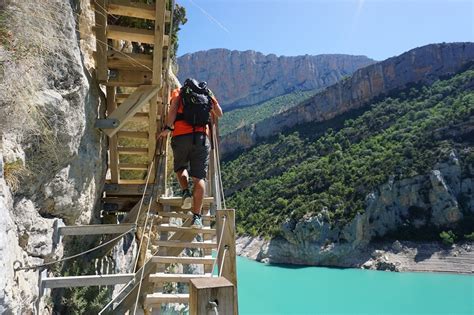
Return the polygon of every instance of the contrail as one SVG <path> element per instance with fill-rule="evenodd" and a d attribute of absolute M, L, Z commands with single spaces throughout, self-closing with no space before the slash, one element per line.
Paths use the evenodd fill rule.
<path fill-rule="evenodd" d="M 190 3 L 198 8 L 203 14 L 207 16 L 210 21 L 215 23 L 216 24 L 222 29 L 228 33 L 230 33 L 230 32 L 226 27 L 210 14 L 205 10 L 193 1 L 194 0 L 189 0 Z"/>

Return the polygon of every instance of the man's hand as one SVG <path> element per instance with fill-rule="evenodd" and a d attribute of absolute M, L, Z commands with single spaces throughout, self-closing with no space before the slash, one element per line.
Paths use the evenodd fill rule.
<path fill-rule="evenodd" d="M 165 138 L 172 132 L 168 129 L 164 129 L 158 136 L 158 138 Z"/>

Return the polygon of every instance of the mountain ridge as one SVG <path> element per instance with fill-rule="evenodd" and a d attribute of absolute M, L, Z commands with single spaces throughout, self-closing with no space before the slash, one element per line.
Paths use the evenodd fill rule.
<path fill-rule="evenodd" d="M 278 57 L 274 54 L 265 55 L 259 52 L 250 50 L 244 51 L 221 49 L 213 49 L 180 56 L 178 60 L 179 70 L 178 77 L 182 81 L 186 78 L 191 77 L 208 82 L 209 86 L 214 92 L 225 110 L 257 104 L 275 97 L 299 90 L 303 91 L 323 88 L 336 82 L 345 76 L 352 74 L 356 69 L 373 63 L 374 61 L 364 56 L 355 56 L 339 54 L 309 55 L 289 57 L 283 56 Z"/>
<path fill-rule="evenodd" d="M 452 43 L 432 44 L 416 48 L 402 54 L 357 70 L 351 77 L 334 84 L 322 91 L 309 100 L 278 114 L 251 125 L 242 127 L 222 138 L 221 152 L 225 155 L 255 145 L 259 139 L 267 138 L 281 131 L 299 124 L 312 121 L 324 121 L 335 117 L 352 109 L 358 108 L 374 99 L 405 87 L 410 84 L 431 82 L 446 75 L 458 72 L 470 62 L 474 62 L 474 43 L 470 42 Z"/>

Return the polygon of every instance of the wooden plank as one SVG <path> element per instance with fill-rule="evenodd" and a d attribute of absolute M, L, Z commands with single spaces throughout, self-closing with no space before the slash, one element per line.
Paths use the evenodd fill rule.
<path fill-rule="evenodd" d="M 164 47 L 168 47 L 170 42 L 169 37 L 168 35 L 164 35 L 163 38 L 163 45 Z"/>
<path fill-rule="evenodd" d="M 128 0 L 109 0 L 109 4 L 108 9 L 109 14 L 126 16 L 139 18 L 151 20 L 155 20 L 155 6 L 137 2 L 131 2 Z"/>
<path fill-rule="evenodd" d="M 120 179 L 119 182 L 119 184 L 130 185 L 138 185 L 145 184 L 146 182 L 146 180 L 144 179 Z"/>
<path fill-rule="evenodd" d="M 107 196 L 119 196 L 123 195 L 128 196 L 132 195 L 139 196 L 143 195 L 144 189 L 145 189 L 145 185 L 130 184 L 105 184 L 104 187 L 104 191 L 106 192 Z M 147 193 L 150 193 L 152 188 L 149 184 L 147 188 Z"/>
<path fill-rule="evenodd" d="M 118 119 L 120 123 L 118 127 L 113 129 L 107 129 L 103 131 L 110 137 L 114 135 L 127 121 L 139 111 L 142 106 L 152 98 L 154 94 L 158 93 L 158 88 L 155 86 L 141 86 L 135 90 L 124 103 L 110 114 L 108 118 Z"/>
<path fill-rule="evenodd" d="M 116 136 L 109 137 L 109 166 L 111 177 L 111 181 L 114 183 L 118 183 L 119 178 L 118 159 L 119 158 L 117 152 L 118 140 Z M 107 111 L 109 114 L 115 111 L 117 107 L 115 100 L 116 88 L 108 86 L 106 88 L 106 95 Z"/>
<path fill-rule="evenodd" d="M 152 55 L 141 54 L 137 53 L 128 53 L 120 52 L 113 50 L 108 50 L 107 55 L 107 65 L 109 69 L 125 70 L 146 71 L 152 71 L 153 64 L 152 61 Z"/>
<path fill-rule="evenodd" d="M 155 256 L 150 259 L 154 263 L 169 264 L 173 263 L 188 264 L 200 264 L 211 265 L 213 264 L 215 259 L 211 256 L 199 257 L 185 257 L 165 256 Z"/>
<path fill-rule="evenodd" d="M 96 225 L 87 225 L 65 226 L 59 227 L 59 235 L 89 235 L 112 234 L 121 234 L 135 228 L 135 224 L 98 224 Z"/>
<path fill-rule="evenodd" d="M 108 78 L 107 63 L 107 38 L 106 34 L 107 22 L 107 14 L 106 9 L 108 4 L 108 0 L 94 0 L 95 14 L 95 18 L 96 40 L 96 74 L 98 82 L 106 82 Z"/>
<path fill-rule="evenodd" d="M 106 84 L 108 86 L 136 87 L 143 85 L 149 85 L 151 82 L 152 72 L 148 71 L 142 71 L 120 70 L 114 70 Z"/>
<path fill-rule="evenodd" d="M 188 219 L 192 219 L 193 217 L 193 215 L 191 214 L 175 212 L 165 212 L 161 211 L 156 213 L 159 214 L 157 215 L 164 217 L 171 217 Z M 202 215 L 202 219 L 204 220 L 208 220 L 215 219 L 215 216 L 211 215 Z"/>
<path fill-rule="evenodd" d="M 145 299 L 145 306 L 148 307 L 160 307 L 162 303 L 188 303 L 189 298 L 189 294 L 169 294 L 159 293 L 156 293 L 152 294 L 148 294 Z"/>
<path fill-rule="evenodd" d="M 163 196 L 159 198 L 159 203 L 163 204 L 164 205 L 168 205 L 172 207 L 180 207 L 182 204 L 182 198 L 180 197 L 165 197 Z M 209 207 L 214 201 L 215 200 L 211 197 L 204 197 L 203 200 L 203 206 L 205 206 Z"/>
<path fill-rule="evenodd" d="M 154 44 L 154 31 L 150 30 L 135 28 L 113 25 L 107 25 L 107 37 L 111 39 L 122 40 L 127 40 L 133 42 L 137 42 L 150 44 Z M 157 1 L 160 2 L 162 1 Z"/>
<path fill-rule="evenodd" d="M 234 305 L 234 285 L 229 281 L 223 277 L 211 277 L 207 278 L 198 278 L 190 280 L 189 307 L 189 314 L 194 315 L 209 314 L 209 301 L 217 301 L 216 306 L 216 310 L 213 310 L 212 313 L 219 314 L 235 314 Z"/>
<path fill-rule="evenodd" d="M 119 163 L 119 169 L 122 170 L 147 170 L 148 168 L 148 164 L 142 164 L 136 163 L 138 164 L 130 163 Z"/>
<path fill-rule="evenodd" d="M 109 275 L 92 275 L 80 276 L 62 277 L 46 278 L 41 280 L 41 284 L 43 288 L 69 288 L 73 287 L 96 286 L 103 286 L 121 284 L 127 283 L 129 281 L 134 277 L 134 274 L 111 274 Z"/>
<path fill-rule="evenodd" d="M 148 132 L 129 131 L 119 131 L 117 134 L 119 138 L 126 138 L 143 139 L 148 139 Z"/>
<path fill-rule="evenodd" d="M 154 283 L 173 282 L 186 283 L 190 281 L 191 279 L 200 278 L 205 278 L 203 277 L 210 278 L 212 274 L 173 274 L 165 273 L 161 272 L 161 273 L 150 274 L 149 279 L 149 281 Z"/>
<path fill-rule="evenodd" d="M 219 267 L 219 275 L 221 275 L 230 281 L 235 287 L 234 295 L 235 308 L 234 315 L 238 314 L 237 285 L 236 255 L 235 242 L 235 210 L 231 209 L 226 210 L 217 210 L 216 212 L 217 244 L 221 244 L 219 252 L 217 254 L 217 264 Z M 224 266 L 222 270 L 220 270 L 220 266 Z M 225 258 L 224 263 L 222 264 L 223 258 Z M 224 251 L 226 251 L 225 257 L 224 256 Z M 222 239 L 220 239 L 221 233 L 222 235 Z"/>
<path fill-rule="evenodd" d="M 217 243 L 215 242 L 210 241 L 202 242 L 191 242 L 171 241 L 158 241 L 156 245 L 165 247 L 184 248 L 217 248 Z M 191 232 L 186 231 L 189 233 Z"/>
<path fill-rule="evenodd" d="M 119 154 L 132 155 L 148 155 L 148 148 L 132 147 L 118 147 L 118 152 Z"/>
<path fill-rule="evenodd" d="M 207 227 L 199 228 L 187 227 L 173 226 L 165 224 L 162 224 L 157 226 L 157 230 L 162 231 L 170 232 L 187 231 L 194 233 L 200 233 L 214 235 L 216 234 L 216 230 Z"/>
<path fill-rule="evenodd" d="M 152 83 L 157 85 L 161 87 L 163 83 L 162 79 L 163 71 L 163 52 L 162 47 L 166 45 L 164 45 L 164 31 L 165 21 L 166 1 L 156 1 L 155 14 L 156 12 L 154 35 L 154 39 L 153 60 L 153 78 Z"/>
<path fill-rule="evenodd" d="M 165 21 L 166 23 L 170 23 L 171 21 L 171 12 L 170 10 L 166 10 L 165 13 Z"/>

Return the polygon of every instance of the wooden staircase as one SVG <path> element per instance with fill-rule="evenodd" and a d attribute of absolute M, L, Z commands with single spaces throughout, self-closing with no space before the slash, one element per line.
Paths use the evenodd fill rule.
<path fill-rule="evenodd" d="M 96 54 L 96 78 L 103 88 L 107 106 L 105 116 L 97 120 L 96 125 L 108 138 L 108 167 L 101 205 L 103 224 L 61 227 L 58 231 L 59 236 L 80 235 L 103 235 L 104 246 L 96 254 L 105 254 L 115 246 L 120 236 L 133 232 L 140 239 L 153 239 L 150 246 L 139 247 L 137 268 L 126 274 L 48 278 L 41 281 L 40 290 L 48 288 L 125 284 L 121 290 L 100 313 L 133 314 L 138 305 L 147 314 L 159 314 L 162 305 L 170 303 L 189 303 L 188 284 L 191 279 L 210 277 L 218 269 L 236 288 L 234 210 L 221 210 L 222 190 L 219 183 L 218 149 L 212 151 L 207 191 L 209 196 L 204 198 L 202 214 L 203 228 L 191 228 L 192 213 L 181 209 L 181 197 L 166 197 L 168 158 L 169 154 L 167 141 L 156 140 L 165 120 L 169 104 L 170 87 L 168 83 L 170 35 L 173 14 L 168 5 L 173 1 L 157 0 L 153 5 L 127 0 L 91 0 L 95 10 Z M 118 17 L 129 19 L 141 19 L 139 25 L 152 25 L 152 28 L 136 28 L 112 24 Z M 134 51 L 124 51 L 120 48 L 122 41 L 133 42 Z M 191 265 L 199 270 L 198 274 L 186 272 Z M 146 254 L 150 248 L 159 248 L 153 255 Z M 225 254 L 228 249 L 231 255 L 226 262 Z M 158 225 L 146 224 L 150 218 Z M 220 242 L 226 244 L 226 249 L 219 247 Z M 218 250 L 213 257 L 213 250 Z M 179 287 L 178 291 L 170 289 Z"/>

